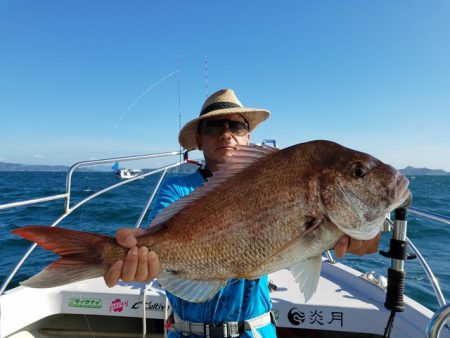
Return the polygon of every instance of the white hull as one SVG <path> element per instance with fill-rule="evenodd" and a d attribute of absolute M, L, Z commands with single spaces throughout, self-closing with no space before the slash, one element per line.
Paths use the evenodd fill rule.
<path fill-rule="evenodd" d="M 167 314 L 168 307 L 163 290 L 154 282 L 148 288 L 142 283 L 123 283 L 112 288 L 107 288 L 102 278 L 96 278 L 59 287 L 46 289 L 34 289 L 23 287 L 18 287 L 7 292 L 1 297 L 1 337 L 48 337 L 53 336 L 76 337 L 142 337 L 143 302 L 145 297 L 148 336 L 163 336 L 163 321 Z M 350 333 L 363 333 L 352 337 L 382 337 L 390 312 L 384 308 L 385 290 L 360 277 L 360 273 L 341 264 L 324 264 L 318 290 L 306 305 L 297 285 L 287 269 L 270 275 L 270 278 L 279 289 L 271 293 L 273 307 L 278 324 L 279 338 L 294 333 L 294 337 L 301 337 L 308 332 L 314 331 L 314 337 L 348 337 Z M 405 312 L 397 313 L 391 338 L 425 338 L 425 330 L 433 314 L 431 311 L 405 296 Z M 450 338 L 450 330 L 442 330 L 440 338 Z"/>
<path fill-rule="evenodd" d="M 129 179 L 138 176 L 142 174 L 142 170 L 124 169 L 119 169 L 117 172 L 118 177 L 119 177 L 122 179 Z"/>

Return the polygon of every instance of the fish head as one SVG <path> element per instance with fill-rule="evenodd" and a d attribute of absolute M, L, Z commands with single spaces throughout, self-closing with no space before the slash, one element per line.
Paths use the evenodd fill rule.
<path fill-rule="evenodd" d="M 325 159 L 321 162 L 322 169 L 318 177 L 320 201 L 323 212 L 331 221 L 345 233 L 354 239 L 367 240 L 373 238 L 380 230 L 387 215 L 396 208 L 411 200 L 411 194 L 408 188 L 409 181 L 394 168 L 370 155 L 341 146 L 334 143 L 329 144 L 322 144 L 321 158 Z"/>

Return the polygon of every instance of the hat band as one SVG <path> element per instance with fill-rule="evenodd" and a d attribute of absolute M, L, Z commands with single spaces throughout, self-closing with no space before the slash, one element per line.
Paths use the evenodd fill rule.
<path fill-rule="evenodd" d="M 201 111 L 200 116 L 201 116 L 210 112 L 216 110 L 231 108 L 243 108 L 240 105 L 232 102 L 216 102 L 206 107 Z"/>

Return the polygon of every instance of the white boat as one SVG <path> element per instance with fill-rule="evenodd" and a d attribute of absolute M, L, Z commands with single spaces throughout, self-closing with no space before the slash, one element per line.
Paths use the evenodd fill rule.
<path fill-rule="evenodd" d="M 450 338 L 450 331 L 445 324 L 450 315 L 450 309 L 431 270 L 416 248 L 406 237 L 406 220 L 399 218 L 393 222 L 387 221 L 393 228 L 393 237 L 398 240 L 402 236 L 416 254 L 432 285 L 440 306 L 435 313 L 405 295 L 398 293 L 398 299 L 386 301 L 386 294 L 392 294 L 392 289 L 387 289 L 386 278 L 367 272 L 363 273 L 335 261 L 329 252 L 325 253 L 318 290 L 306 304 L 296 283 L 288 270 L 282 270 L 270 275 L 273 290 L 271 294 L 274 315 L 277 321 L 278 337 L 365 338 L 412 338 L 433 337 Z M 156 280 L 149 283 L 122 283 L 112 288 L 107 288 L 102 278 L 95 278 L 48 289 L 34 289 L 21 286 L 5 291 L 12 278 L 35 247 L 33 244 L 2 285 L 0 301 L 1 309 L 0 338 L 97 337 L 165 337 L 165 322 L 171 311 L 164 292 Z M 61 199 L 65 199 L 66 205 L 64 212 L 51 226 L 56 226 L 76 209 L 96 196 L 132 181 L 158 173 L 162 173 L 145 207 L 135 225 L 139 226 L 168 169 L 181 165 L 176 163 L 115 184 L 88 197 L 74 206 L 70 204 L 70 190 L 72 174 L 77 168 L 118 161 L 169 156 L 179 156 L 179 152 L 174 152 L 76 163 L 67 174 L 66 194 L 0 205 L 0 210 L 9 208 Z M 450 224 L 450 218 L 410 208 L 410 213 Z M 401 260 L 392 258 L 391 269 L 402 270 Z"/>
<path fill-rule="evenodd" d="M 144 172 L 143 171 L 139 169 L 119 168 L 119 163 L 117 160 L 112 167 L 113 171 L 114 171 L 118 178 L 124 179 L 128 179 L 133 178 L 142 174 Z"/>
<path fill-rule="evenodd" d="M 130 169 L 127 168 L 123 169 L 119 169 L 116 173 L 120 179 L 129 179 L 137 176 L 142 174 L 143 171 L 139 169 Z"/>

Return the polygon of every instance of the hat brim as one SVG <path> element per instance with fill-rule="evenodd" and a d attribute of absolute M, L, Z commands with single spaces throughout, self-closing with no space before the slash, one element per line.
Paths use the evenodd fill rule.
<path fill-rule="evenodd" d="M 270 112 L 268 110 L 252 108 L 240 108 L 236 107 L 234 108 L 230 108 L 215 110 L 201 116 L 185 124 L 183 128 L 180 131 L 178 139 L 180 144 L 184 149 L 189 150 L 193 150 L 198 149 L 196 138 L 196 134 L 198 129 L 198 125 L 201 120 L 213 117 L 219 116 L 223 116 L 235 114 L 239 114 L 243 116 L 247 121 L 249 125 L 249 133 L 259 124 L 265 120 L 270 116 Z"/>

